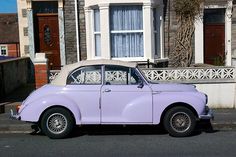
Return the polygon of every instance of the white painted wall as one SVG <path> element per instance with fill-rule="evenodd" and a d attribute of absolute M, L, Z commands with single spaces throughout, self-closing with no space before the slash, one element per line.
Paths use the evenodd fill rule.
<path fill-rule="evenodd" d="M 220 83 L 216 84 L 212 83 L 204 84 L 196 84 L 197 89 L 202 92 L 208 95 L 208 106 L 212 108 L 235 108 L 236 106 L 236 82 L 234 83 Z"/>
<path fill-rule="evenodd" d="M 27 5 L 26 0 L 17 0 L 17 4 L 18 12 L 17 10 L 18 16 L 18 24 L 19 30 L 20 46 L 20 52 L 21 57 L 25 56 L 29 56 L 29 54 L 25 54 L 25 48 L 24 50 L 25 45 L 29 45 L 29 41 L 28 36 L 24 36 L 24 30 L 23 32 L 24 27 L 28 27 L 28 22 L 27 17 L 23 17 L 22 14 L 22 9 L 27 9 Z"/>
<path fill-rule="evenodd" d="M 197 19 L 195 22 L 195 63 L 204 63 L 204 36 L 203 25 L 204 27 L 203 22 L 203 16 L 202 14 L 201 18 Z"/>

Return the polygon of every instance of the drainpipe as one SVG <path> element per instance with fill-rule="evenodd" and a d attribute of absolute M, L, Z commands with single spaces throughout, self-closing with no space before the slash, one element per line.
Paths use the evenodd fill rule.
<path fill-rule="evenodd" d="M 79 36 L 80 36 L 79 33 L 79 21 L 78 16 L 79 18 L 78 13 L 78 0 L 75 0 L 75 14 L 76 28 L 76 36 L 77 46 L 76 44 L 77 48 L 77 62 L 81 61 L 80 60 L 80 52 L 79 41 L 80 43 Z"/>
<path fill-rule="evenodd" d="M 170 7 L 171 3 L 170 1 L 172 0 L 168 0 L 168 9 L 167 7 L 168 13 L 168 29 L 167 27 L 168 35 L 168 52 L 167 53 L 169 54 L 167 54 L 169 58 L 170 52 L 170 17 L 171 19 L 170 13 L 171 5 Z"/>

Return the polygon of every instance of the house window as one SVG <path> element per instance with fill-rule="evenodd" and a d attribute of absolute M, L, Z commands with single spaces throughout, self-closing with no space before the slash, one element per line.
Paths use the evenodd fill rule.
<path fill-rule="evenodd" d="M 110 22 L 111 50 L 111 55 L 113 58 L 132 57 L 142 57 L 144 56 L 143 39 L 143 15 L 142 6 L 112 6 L 110 9 Z"/>
<path fill-rule="evenodd" d="M 0 45 L 0 55 L 5 56 L 9 55 L 8 54 L 7 46 L 5 45 Z"/>
<path fill-rule="evenodd" d="M 94 12 L 94 33 L 95 49 L 95 56 L 101 56 L 101 40 L 100 25 L 100 13 L 99 9 L 95 9 Z"/>
<path fill-rule="evenodd" d="M 159 39 L 159 35 L 158 30 L 159 26 L 157 18 L 159 17 L 158 14 L 157 9 L 155 8 L 153 8 L 153 23 L 154 37 L 154 41 L 155 51 L 154 49 L 155 55 L 158 59 L 159 58 L 161 57 L 159 46 L 158 42 L 159 43 L 160 42 Z"/>
<path fill-rule="evenodd" d="M 58 2 L 56 1 L 33 1 L 32 6 L 34 13 L 58 13 Z"/>

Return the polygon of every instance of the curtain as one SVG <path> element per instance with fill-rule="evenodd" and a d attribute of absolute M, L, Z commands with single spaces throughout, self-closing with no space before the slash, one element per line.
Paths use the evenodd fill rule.
<path fill-rule="evenodd" d="M 143 19 L 142 6 L 112 6 L 110 12 L 110 17 L 111 39 L 111 45 L 112 57 L 142 57 L 144 56 L 143 47 Z"/>
<path fill-rule="evenodd" d="M 95 46 L 95 56 L 101 56 L 101 42 L 100 27 L 100 13 L 99 9 L 94 9 L 94 30 Z"/>

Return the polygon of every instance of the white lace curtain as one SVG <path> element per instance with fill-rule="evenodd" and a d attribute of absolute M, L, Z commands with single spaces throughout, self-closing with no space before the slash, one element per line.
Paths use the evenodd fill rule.
<path fill-rule="evenodd" d="M 94 30 L 95 46 L 95 56 L 101 56 L 101 41 L 100 26 L 100 13 L 99 9 L 95 9 L 94 12 Z"/>
<path fill-rule="evenodd" d="M 111 52 L 112 57 L 143 57 L 144 52 L 143 51 L 143 19 L 142 6 L 112 6 L 110 10 L 110 18 L 111 40 Z"/>

